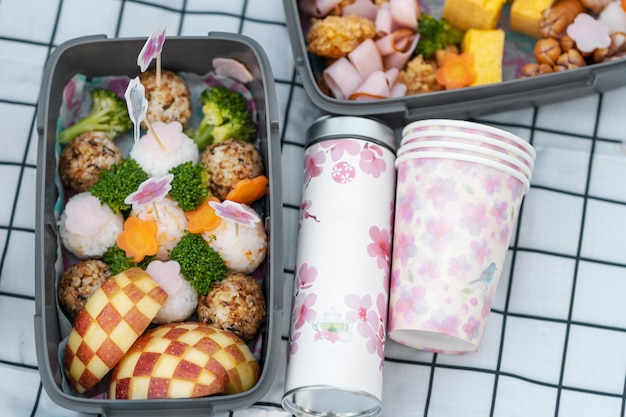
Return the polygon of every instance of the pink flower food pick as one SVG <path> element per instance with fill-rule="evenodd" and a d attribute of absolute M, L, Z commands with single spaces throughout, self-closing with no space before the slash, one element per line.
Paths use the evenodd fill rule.
<path fill-rule="evenodd" d="M 598 48 L 606 48 L 610 46 L 611 42 L 609 34 L 610 28 L 605 22 L 595 19 L 590 15 L 586 13 L 581 13 L 576 16 L 575 21 L 567 27 L 567 34 L 576 42 L 576 46 L 581 52 L 586 53 L 592 52 Z"/>
<path fill-rule="evenodd" d="M 259 216 L 255 213 L 248 209 L 244 205 L 228 200 L 224 200 L 223 202 L 211 201 L 208 203 L 215 211 L 216 215 L 226 220 L 230 220 L 247 227 L 253 227 L 255 223 L 261 222 Z"/>
<path fill-rule="evenodd" d="M 130 204 L 136 210 L 151 203 L 161 201 L 168 194 L 171 189 L 171 183 L 174 177 L 174 174 L 168 174 L 162 177 L 153 177 L 141 183 L 136 191 L 127 196 L 124 201 L 126 204 Z"/>
<path fill-rule="evenodd" d="M 149 65 L 151 61 L 161 53 L 163 45 L 165 40 L 165 36 L 166 28 L 164 27 L 159 29 L 152 33 L 144 45 L 137 58 L 137 63 L 140 67 L 142 72 L 145 72 Z"/>

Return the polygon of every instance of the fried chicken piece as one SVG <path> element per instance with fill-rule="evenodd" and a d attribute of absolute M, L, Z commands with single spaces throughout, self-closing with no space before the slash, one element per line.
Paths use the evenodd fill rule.
<path fill-rule="evenodd" d="M 374 22 L 368 19 L 354 15 L 340 16 L 334 16 L 330 15 L 322 19 L 312 19 L 312 24 L 308 33 L 308 51 L 319 56 L 332 59 L 337 59 L 345 56 L 357 47 L 362 41 L 375 37 L 376 31 Z"/>

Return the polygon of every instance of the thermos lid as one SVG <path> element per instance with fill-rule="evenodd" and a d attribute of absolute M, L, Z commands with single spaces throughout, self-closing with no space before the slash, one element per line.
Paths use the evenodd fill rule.
<path fill-rule="evenodd" d="M 347 116 L 331 116 L 327 115 L 319 118 L 312 123 L 307 130 L 306 145 L 307 147 L 314 143 L 325 140 L 343 138 L 358 138 L 376 143 L 385 147 L 394 153 L 396 149 L 396 141 L 394 131 L 391 127 L 377 120 L 363 117 Z"/>

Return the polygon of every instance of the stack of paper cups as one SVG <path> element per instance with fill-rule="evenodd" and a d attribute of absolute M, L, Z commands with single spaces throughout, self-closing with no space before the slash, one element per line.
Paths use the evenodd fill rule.
<path fill-rule="evenodd" d="M 523 197 L 529 191 L 535 152 L 529 143 L 506 131 L 478 123 L 450 120 L 425 120 L 406 125 L 395 164 L 398 171 L 396 195 L 388 334 L 391 339 L 415 348 L 444 353 L 467 353 L 476 351 L 480 344 Z"/>
<path fill-rule="evenodd" d="M 392 129 L 374 120 L 355 117 L 325 117 L 312 124 L 307 133 L 302 194 L 298 235 L 286 384 L 286 391 L 282 403 L 285 409 L 298 416 L 378 416 L 382 410 L 383 369 L 392 237 L 393 208 L 395 195 L 395 137 Z"/>

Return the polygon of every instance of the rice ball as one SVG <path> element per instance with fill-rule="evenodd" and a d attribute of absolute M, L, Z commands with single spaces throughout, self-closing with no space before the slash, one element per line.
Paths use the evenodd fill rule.
<path fill-rule="evenodd" d="M 169 252 L 180 240 L 184 234 L 187 224 L 187 220 L 184 212 L 178 205 L 178 203 L 168 198 L 163 199 L 146 205 L 138 209 L 131 210 L 130 216 L 135 216 L 144 221 L 150 220 L 155 222 L 157 226 L 157 240 L 159 244 L 159 249 L 156 255 L 156 259 L 163 260 L 169 259 Z"/>
<path fill-rule="evenodd" d="M 62 274 L 58 287 L 58 295 L 59 303 L 63 311 L 73 320 L 84 307 L 87 300 L 100 286 L 104 281 L 112 275 L 110 267 L 100 260 L 83 260 L 65 270 Z"/>
<path fill-rule="evenodd" d="M 214 284 L 210 292 L 206 295 L 200 295 L 197 312 L 200 320 L 205 323 L 234 333 L 245 340 L 249 340 L 255 336 L 260 326 L 264 322 L 266 315 L 266 303 L 260 287 L 254 279 L 244 274 L 238 273 L 230 273 L 222 280 Z"/>
<path fill-rule="evenodd" d="M 204 150 L 200 158 L 202 163 L 210 176 L 210 181 L 209 188 L 212 194 L 221 200 L 224 200 L 226 196 L 240 180 L 254 178 L 264 174 L 264 168 L 261 155 L 256 147 L 251 143 L 245 142 L 239 139 L 227 139 L 227 140 L 210 145 Z"/>
<path fill-rule="evenodd" d="M 122 153 L 112 140 L 106 133 L 102 132 L 91 131 L 82 134 L 73 139 L 62 151 L 59 160 L 59 173 L 62 183 L 66 186 L 77 192 L 82 192 L 86 191 L 90 188 L 98 181 L 101 171 L 108 168 L 113 165 L 122 161 Z"/>
<path fill-rule="evenodd" d="M 180 264 L 175 261 L 162 261 L 156 260 L 149 263 L 146 268 L 146 271 L 151 277 L 164 291 L 168 293 L 168 298 L 158 311 L 155 317 L 152 321 L 157 324 L 163 324 L 183 321 L 189 318 L 196 310 L 198 303 L 198 294 L 189 281 L 183 278 L 180 272 Z"/>
<path fill-rule="evenodd" d="M 59 221 L 59 231 L 63 247 L 80 259 L 88 259 L 101 258 L 106 250 L 115 244 L 118 236 L 123 230 L 124 219 L 122 213 L 115 213 L 106 205 L 101 203 L 98 198 L 86 191 L 72 196 L 67 203 Z"/>
<path fill-rule="evenodd" d="M 187 162 L 198 163 L 200 158 L 198 148 L 195 142 L 184 133 L 182 129 L 182 125 L 178 122 L 163 123 L 155 121 L 152 125 L 157 137 L 150 130 L 136 142 L 132 147 L 129 156 L 136 161 L 147 174 L 152 177 L 161 177 L 167 174 L 169 170 L 183 163 Z"/>
<path fill-rule="evenodd" d="M 203 238 L 207 241 L 210 246 L 220 254 L 228 270 L 247 274 L 252 273 L 262 263 L 265 258 L 267 247 L 267 237 L 262 219 L 254 209 L 249 206 L 244 204 L 232 203 L 240 206 L 243 211 L 256 220 L 249 225 L 244 225 L 233 219 L 227 218 L 222 218 L 218 226 L 212 230 L 202 233 Z"/>
<path fill-rule="evenodd" d="M 139 77 L 141 82 L 145 89 L 148 106 L 146 118 L 153 123 L 157 121 L 165 123 L 175 121 L 180 122 L 183 127 L 187 125 L 191 116 L 191 97 L 189 88 L 185 81 L 179 76 L 173 72 L 168 70 L 161 70 L 161 75 L 160 83 L 157 87 L 157 79 L 155 70 L 151 70 L 141 73 Z"/>

